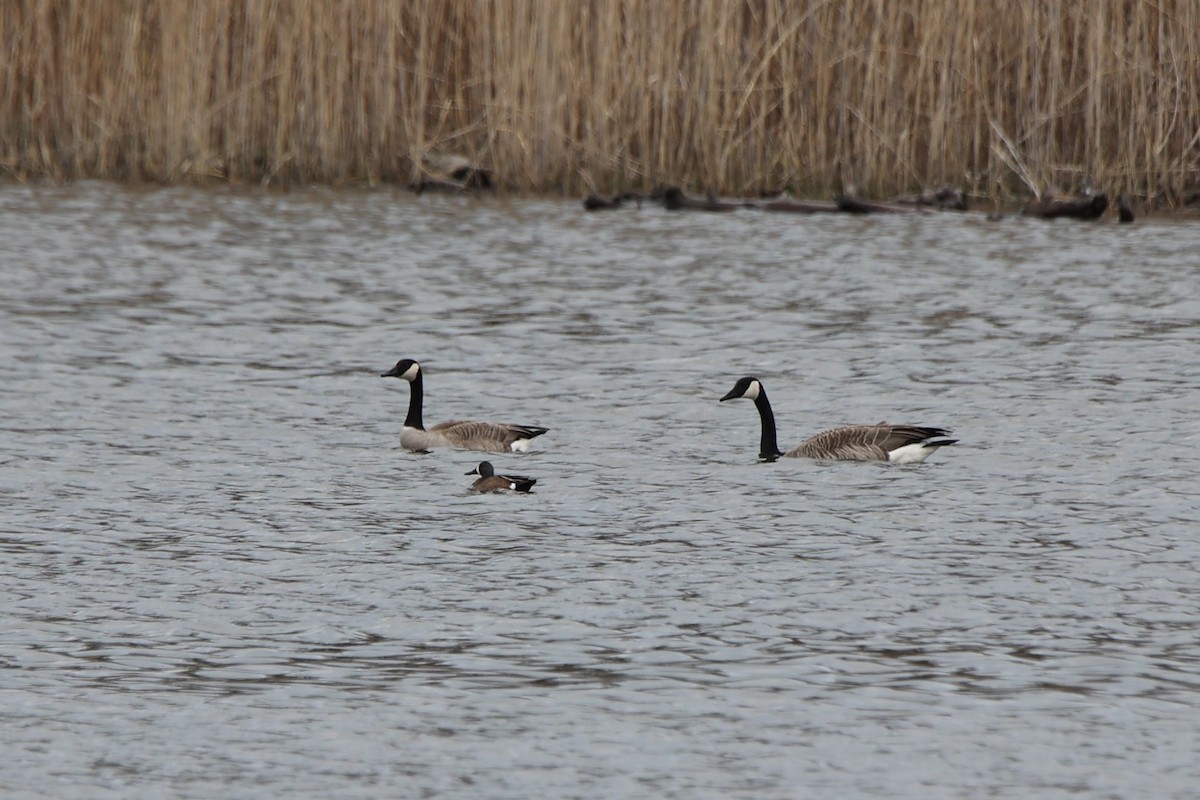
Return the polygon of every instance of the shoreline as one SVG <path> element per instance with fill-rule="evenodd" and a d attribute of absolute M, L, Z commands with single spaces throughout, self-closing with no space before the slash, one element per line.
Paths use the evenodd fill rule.
<path fill-rule="evenodd" d="M 416 187 L 396 181 L 283 181 L 261 182 L 219 179 L 139 180 L 98 177 L 71 178 L 22 177 L 0 174 L 0 192 L 9 187 L 38 188 L 62 188 L 85 183 L 110 184 L 127 189 L 148 191 L 181 188 L 253 194 L 257 193 L 280 194 L 318 190 L 337 192 L 384 192 L 421 199 L 424 195 L 468 198 L 475 201 L 542 200 L 579 204 L 582 213 L 620 212 L 654 207 L 680 213 L 733 212 L 794 216 L 834 214 L 861 216 L 902 214 L 924 216 L 943 214 L 997 219 L 1018 216 L 1032 219 L 1061 217 L 1081 222 L 1117 222 L 1120 213 L 1114 199 L 1098 214 L 1084 216 L 1068 213 L 1039 215 L 1028 208 L 1038 202 L 1036 198 L 1011 196 L 998 199 L 963 194 L 966 207 L 939 206 L 932 202 L 913 202 L 914 195 L 874 198 L 830 192 L 818 197 L 776 193 L 737 196 L 681 192 L 686 201 L 664 202 L 661 188 L 642 192 L 630 190 L 609 195 L 585 194 L 563 191 L 526 191 L 497 185 L 482 189 L 458 186 L 441 185 L 434 189 Z M 1139 220 L 1149 218 L 1183 219 L 1200 218 L 1200 198 L 1192 198 L 1186 203 L 1174 206 L 1130 201 L 1126 213 Z M 1078 201 L 1077 197 L 1059 197 L 1065 201 Z"/>

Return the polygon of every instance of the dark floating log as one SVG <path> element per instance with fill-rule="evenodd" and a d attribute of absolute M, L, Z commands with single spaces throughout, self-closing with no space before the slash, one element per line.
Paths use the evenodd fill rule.
<path fill-rule="evenodd" d="M 585 210 L 590 211 L 606 210 L 620 208 L 629 200 L 636 201 L 637 206 L 640 207 L 643 198 L 640 194 L 633 192 L 626 192 L 609 197 L 605 197 L 601 195 L 590 195 L 585 198 L 583 202 Z"/>
<path fill-rule="evenodd" d="M 584 210 L 596 211 L 620 208 L 635 200 L 639 208 L 644 200 L 660 203 L 665 209 L 716 212 L 727 212 L 745 208 L 784 213 L 808 214 L 837 212 L 859 214 L 889 213 L 928 214 L 935 210 L 969 210 L 965 191 L 949 187 L 898 197 L 890 201 L 876 201 L 859 196 L 852 186 L 833 200 L 804 200 L 781 196 L 737 200 L 689 195 L 676 185 L 656 188 L 647 196 L 633 191 L 607 196 L 592 194 L 583 199 Z M 1109 209 L 1108 195 L 1083 188 L 1078 194 L 1066 195 L 1056 192 L 1049 192 L 1026 203 L 1020 212 L 1023 216 L 1047 219 L 1066 218 L 1093 220 L 1100 218 Z M 1121 223 L 1129 223 L 1135 220 L 1133 208 L 1127 197 L 1121 193 L 1115 201 Z M 1003 213 L 989 213 L 986 218 L 990 220 L 1003 218 Z"/>
<path fill-rule="evenodd" d="M 608 198 L 598 195 L 589 195 L 583 199 L 583 206 L 585 210 L 590 211 L 612 209 L 620 207 L 623 203 L 618 197 Z"/>
<path fill-rule="evenodd" d="M 1067 218 L 1086 220 L 1099 219 L 1108 208 L 1108 196 L 1102 193 L 1092 195 L 1071 196 L 1067 197 L 1055 196 L 1035 199 L 1026 204 L 1022 210 L 1022 215 L 1038 217 L 1044 219 Z"/>
<path fill-rule="evenodd" d="M 961 190 L 948 187 L 943 187 L 932 191 L 928 190 L 919 194 L 901 196 L 893 199 L 891 203 L 903 205 L 925 206 L 942 210 L 956 210 L 967 211 L 969 207 L 966 193 Z"/>
<path fill-rule="evenodd" d="M 919 206 L 872 201 L 846 194 L 836 195 L 835 202 L 838 210 L 843 212 L 860 214 L 875 213 L 924 213 L 925 209 Z"/>
<path fill-rule="evenodd" d="M 457 194 L 471 192 L 475 190 L 461 182 L 440 178 L 422 178 L 408 187 L 418 195 L 428 192 L 434 192 L 452 194 Z"/>
<path fill-rule="evenodd" d="M 799 200 L 783 198 L 745 203 L 747 207 L 764 210 L 778 212 L 809 214 L 816 213 L 828 213 L 840 211 L 836 203 L 828 201 L 810 200 Z"/>
<path fill-rule="evenodd" d="M 664 207 L 670 210 L 689 210 L 723 212 L 732 211 L 742 207 L 743 203 L 735 203 L 712 198 L 703 199 L 688 196 L 679 187 L 666 187 L 652 194 L 652 199 L 660 199 Z"/>
<path fill-rule="evenodd" d="M 583 204 L 585 210 L 589 211 L 606 210 L 620 208 L 624 203 L 623 199 L 620 195 L 608 198 L 598 195 L 589 195 L 584 199 Z"/>
<path fill-rule="evenodd" d="M 1117 195 L 1116 202 L 1120 223 L 1131 223 L 1135 221 L 1135 215 L 1131 203 L 1125 194 L 1122 193 Z"/>

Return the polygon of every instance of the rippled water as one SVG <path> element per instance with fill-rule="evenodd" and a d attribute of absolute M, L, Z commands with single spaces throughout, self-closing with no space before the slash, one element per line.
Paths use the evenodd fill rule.
<path fill-rule="evenodd" d="M 422 197 L 388 191 L 230 191 L 84 184 L 58 188 L 0 187 L 0 384 L 4 607 L 0 652 L 5 740 L 0 776 L 4 797 L 919 798 L 1192 798 L 1200 781 L 1200 577 L 1197 388 L 1200 384 L 1200 230 L 1192 220 L 1149 220 L 1127 227 L 963 216 L 881 217 L 671 214 L 655 207 L 587 216 L 577 203 Z M 903 422 L 951 427 L 962 443 L 917 466 L 757 460 L 758 420 L 750 402 L 716 402 L 741 375 L 757 374 L 770 390 L 785 447 L 834 422 Z M 397 445 L 409 387 L 378 375 L 404 356 L 426 365 L 426 423 L 467 415 L 550 426 L 531 454 L 493 457 L 499 469 L 539 478 L 531 496 L 476 496 L 467 491 L 479 453 L 408 454 Z"/>

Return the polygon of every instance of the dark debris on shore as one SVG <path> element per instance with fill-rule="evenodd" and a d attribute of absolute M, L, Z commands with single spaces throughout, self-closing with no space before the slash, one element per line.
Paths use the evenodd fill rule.
<path fill-rule="evenodd" d="M 582 204 L 587 211 L 613 210 L 634 205 L 639 208 L 644 204 L 658 205 L 672 211 L 729 212 L 742 209 L 804 214 L 830 213 L 871 214 L 924 214 L 949 211 L 964 212 L 971 210 L 968 197 L 964 190 L 946 187 L 880 201 L 864 197 L 852 189 L 836 195 L 833 200 L 798 199 L 782 195 L 757 198 L 722 198 L 712 194 L 702 195 L 689 194 L 677 186 L 664 186 L 647 193 L 625 192 L 609 196 L 594 194 L 585 197 Z M 1030 200 L 1020 210 L 1019 215 L 1044 219 L 1067 218 L 1081 220 L 1097 220 L 1104 216 L 1110 205 L 1108 194 L 1085 188 L 1074 194 L 1048 191 Z M 1135 216 L 1131 203 L 1123 193 L 1115 198 L 1119 222 L 1134 222 Z M 997 218 L 1004 215 L 989 214 L 988 218 Z"/>
<path fill-rule="evenodd" d="M 941 212 L 967 212 L 971 210 L 968 195 L 964 190 L 948 186 L 882 200 L 865 197 L 852 184 L 829 200 L 795 198 L 780 192 L 765 193 L 756 197 L 736 198 L 720 197 L 711 192 L 701 195 L 686 192 L 681 186 L 659 186 L 648 193 L 628 191 L 610 195 L 591 194 L 583 199 L 584 209 L 589 212 L 656 205 L 671 211 L 730 212 L 745 209 L 794 214 L 845 213 L 854 214 L 927 214 Z M 1052 188 L 1038 192 L 1018 210 L 1021 216 L 1046 219 L 1100 220 L 1112 206 L 1121 224 L 1135 221 L 1133 206 L 1125 194 L 1118 194 L 1112 204 L 1107 193 L 1096 191 L 1085 177 L 1076 193 L 1065 193 Z M 419 194 L 428 191 L 460 193 L 487 193 L 495 188 L 492 172 L 460 155 L 428 153 L 422 158 L 421 178 L 409 186 Z M 1004 213 L 988 213 L 987 219 L 1003 218 Z"/>

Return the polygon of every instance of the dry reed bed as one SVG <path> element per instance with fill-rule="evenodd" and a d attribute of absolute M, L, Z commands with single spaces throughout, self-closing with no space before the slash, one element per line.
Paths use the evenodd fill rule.
<path fill-rule="evenodd" d="M 534 0 L 372 0 L 130 0 L 84 3 L 67 0 L 15 0 L 0 7 L 0 168 L 20 177 L 312 181 L 411 181 L 428 150 L 457 152 L 491 167 L 502 183 L 518 191 L 580 193 L 675 183 L 731 194 L 782 186 L 815 196 L 852 181 L 870 195 L 947 183 L 996 199 L 1049 183 L 1068 188 L 1085 173 L 1110 190 L 1171 204 L 1200 185 L 1200 1 L 1182 0 L 605 0 L 583 3 Z"/>

